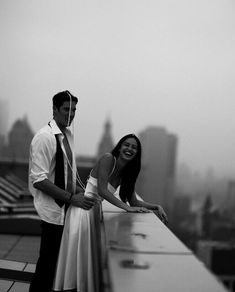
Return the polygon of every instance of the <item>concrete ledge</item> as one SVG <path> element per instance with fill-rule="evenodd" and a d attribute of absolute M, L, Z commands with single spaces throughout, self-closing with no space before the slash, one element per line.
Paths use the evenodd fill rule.
<path fill-rule="evenodd" d="M 25 282 L 30 282 L 32 277 L 35 270 L 35 264 L 28 263 L 22 262 L 13 261 L 5 260 L 0 260 L 0 279 L 10 280 L 14 281 Z"/>
<path fill-rule="evenodd" d="M 109 286 L 108 292 L 132 291 L 139 292 L 147 291 L 152 292 L 158 291 L 171 292 L 179 291 L 184 292 L 225 292 L 227 291 L 220 281 L 208 270 L 202 262 L 198 260 L 191 250 L 190 250 L 160 221 L 154 213 L 143 214 L 137 213 L 128 213 L 116 208 L 105 202 L 102 204 L 107 253 L 107 265 L 109 273 L 109 278 L 107 282 Z"/>
<path fill-rule="evenodd" d="M 40 235 L 41 233 L 41 222 L 38 216 L 34 215 L 26 214 L 16 214 L 14 215 L 1 215 L 0 218 L 0 233 L 5 234 L 13 234 L 32 235 Z"/>

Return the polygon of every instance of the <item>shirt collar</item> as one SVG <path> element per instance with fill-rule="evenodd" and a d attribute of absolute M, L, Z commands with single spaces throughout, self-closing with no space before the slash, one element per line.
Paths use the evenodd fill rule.
<path fill-rule="evenodd" d="M 49 123 L 50 126 L 54 135 L 61 134 L 63 135 L 62 131 L 61 131 L 56 122 L 53 118 Z M 67 128 L 65 129 L 66 135 L 72 136 L 71 130 Z"/>

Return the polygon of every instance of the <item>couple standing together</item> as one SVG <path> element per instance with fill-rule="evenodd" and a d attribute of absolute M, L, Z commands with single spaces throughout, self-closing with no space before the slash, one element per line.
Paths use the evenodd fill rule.
<path fill-rule="evenodd" d="M 92 266 L 92 241 L 92 232 L 95 227 L 93 207 L 104 199 L 116 206 L 128 212 L 150 212 L 154 210 L 163 222 L 167 221 L 166 214 L 160 205 L 148 203 L 137 198 L 135 191 L 135 183 L 141 168 L 141 145 L 139 139 L 133 134 L 128 134 L 121 139 L 110 153 L 104 154 L 95 165 L 91 172 L 84 191 L 77 175 L 73 143 L 73 132 L 69 128 L 75 116 L 78 99 L 68 91 L 62 91 L 53 96 L 53 119 L 35 134 L 30 146 L 29 169 L 29 188 L 34 198 L 34 204 L 41 221 L 41 241 L 38 261 L 36 265 L 35 273 L 31 282 L 29 292 L 73 291 L 86 292 L 97 292 L 95 271 Z M 113 194 L 119 186 L 119 199 Z"/>

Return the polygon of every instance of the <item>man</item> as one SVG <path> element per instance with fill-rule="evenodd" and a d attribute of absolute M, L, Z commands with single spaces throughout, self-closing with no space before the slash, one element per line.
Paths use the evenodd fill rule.
<path fill-rule="evenodd" d="M 73 134 L 68 128 L 71 124 L 74 118 L 78 99 L 68 91 L 64 91 L 56 94 L 53 98 L 53 119 L 47 125 L 37 132 L 32 141 L 30 146 L 29 169 L 29 188 L 34 198 L 34 205 L 41 220 L 41 242 L 38 263 L 37 261 L 36 270 L 30 286 L 30 292 L 34 292 L 38 291 L 43 292 L 51 291 L 63 228 L 66 210 L 69 204 L 88 210 L 95 204 L 94 199 L 84 197 L 82 188 L 76 184 L 76 166 L 73 145 Z"/>

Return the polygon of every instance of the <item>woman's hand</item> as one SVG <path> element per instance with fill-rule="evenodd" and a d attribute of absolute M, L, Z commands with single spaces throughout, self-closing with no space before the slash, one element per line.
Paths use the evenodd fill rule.
<path fill-rule="evenodd" d="M 126 211 L 132 213 L 150 213 L 150 210 L 146 209 L 148 208 L 140 207 L 129 207 L 129 205 Z"/>
<path fill-rule="evenodd" d="M 166 214 L 163 208 L 159 205 L 154 205 L 156 206 L 152 209 L 153 211 L 159 218 L 164 224 L 167 224 L 168 223 L 168 219 Z"/>

